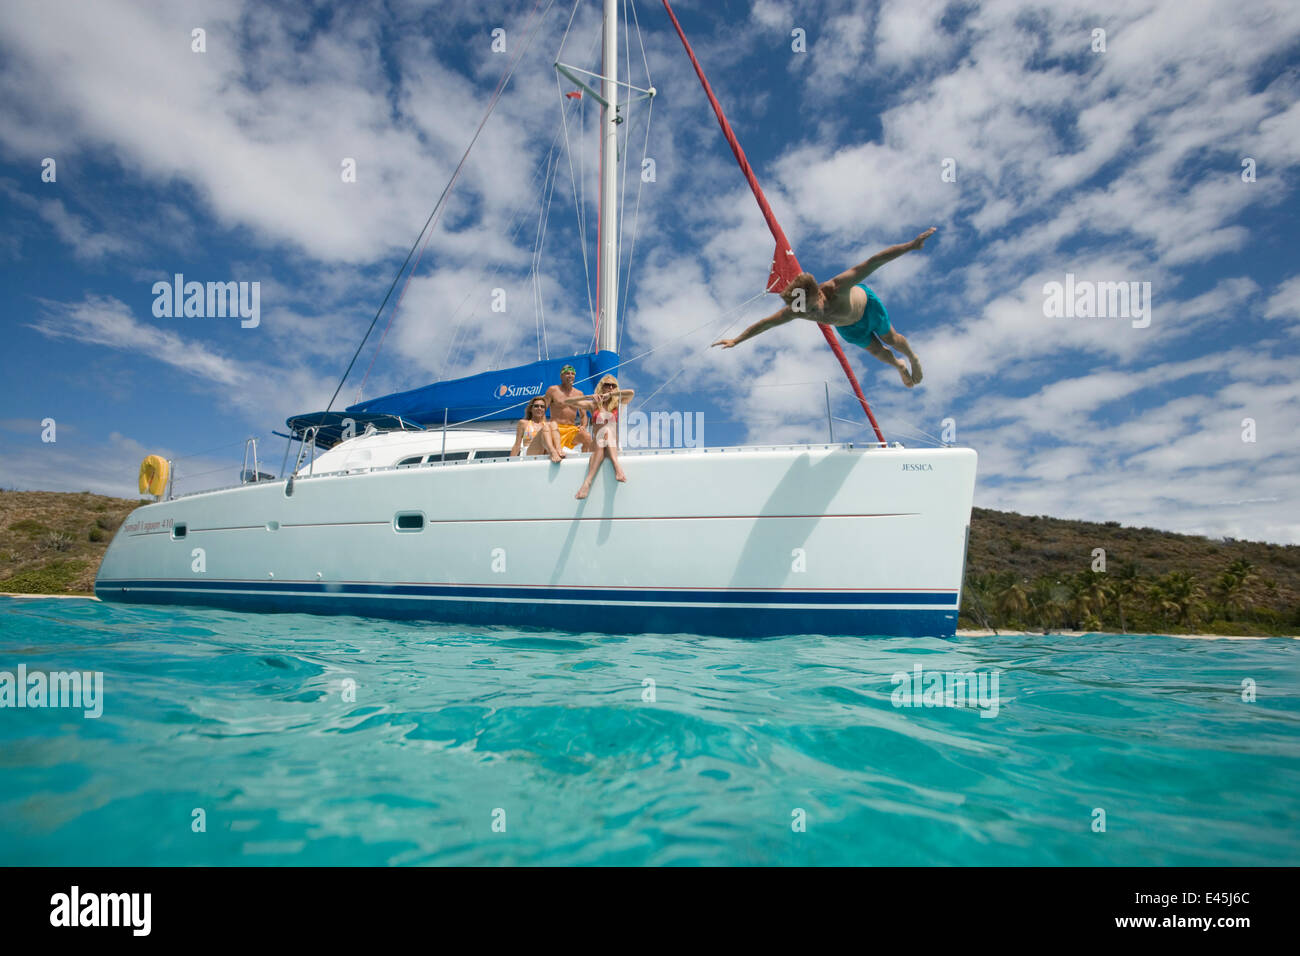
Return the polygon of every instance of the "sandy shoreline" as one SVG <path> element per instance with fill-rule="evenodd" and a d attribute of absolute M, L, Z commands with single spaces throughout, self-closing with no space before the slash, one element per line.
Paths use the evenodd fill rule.
<path fill-rule="evenodd" d="M 956 633 L 958 637 L 1025 636 L 1063 636 L 1067 637 L 1104 636 L 1128 637 L 1135 635 L 1112 632 L 1078 631 L 1066 630 L 1054 631 L 1049 634 L 1035 631 L 1005 630 L 1000 629 L 996 632 L 986 629 L 959 629 Z M 1300 639 L 1300 635 L 1230 635 L 1208 634 L 1174 634 L 1161 636 L 1189 639 L 1215 640 L 1219 639 L 1228 640 Z"/>
<path fill-rule="evenodd" d="M 92 594 L 51 594 L 31 593 L 9 592 L 0 592 L 0 597 L 4 597 L 38 599 L 46 599 L 50 598 L 59 599 L 76 599 L 101 600 Z"/>

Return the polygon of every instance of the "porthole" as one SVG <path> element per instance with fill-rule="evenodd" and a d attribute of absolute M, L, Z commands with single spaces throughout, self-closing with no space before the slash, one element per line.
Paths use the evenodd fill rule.
<path fill-rule="evenodd" d="M 394 521 L 395 530 L 399 532 L 420 532 L 424 530 L 425 517 L 422 512 L 405 512 L 396 514 Z"/>

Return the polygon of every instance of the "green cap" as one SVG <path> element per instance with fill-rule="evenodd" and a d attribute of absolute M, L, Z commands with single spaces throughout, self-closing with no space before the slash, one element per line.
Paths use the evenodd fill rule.
<path fill-rule="evenodd" d="M 576 369 L 571 365 L 564 365 L 560 371 L 561 376 L 566 372 L 573 372 L 576 376 Z"/>

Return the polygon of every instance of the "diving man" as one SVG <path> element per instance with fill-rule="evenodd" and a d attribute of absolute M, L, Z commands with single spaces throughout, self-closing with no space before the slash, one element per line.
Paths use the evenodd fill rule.
<path fill-rule="evenodd" d="M 735 338 L 721 340 L 712 344 L 730 348 L 769 329 L 795 318 L 802 318 L 835 327 L 842 339 L 863 348 L 879 360 L 897 368 L 905 386 L 911 388 L 922 380 L 922 369 L 918 358 L 905 338 L 892 327 L 886 310 L 874 291 L 863 283 L 864 279 L 882 265 L 910 251 L 919 250 L 936 229 L 932 227 L 909 242 L 889 247 L 825 283 L 819 284 L 810 273 L 804 272 L 791 281 L 781 295 L 787 306 L 772 315 L 752 325 Z M 908 358 L 911 369 L 889 349 L 885 345 L 891 345 Z"/>

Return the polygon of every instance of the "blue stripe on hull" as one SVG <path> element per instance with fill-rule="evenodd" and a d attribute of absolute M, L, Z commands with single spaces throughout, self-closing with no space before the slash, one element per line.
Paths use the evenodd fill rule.
<path fill-rule="evenodd" d="M 560 588 L 530 593 L 531 600 L 462 600 L 459 595 L 438 598 L 428 594 L 467 591 L 486 597 L 492 592 L 529 590 L 509 588 L 464 588 L 379 585 L 333 585 L 330 594 L 322 584 L 258 582 L 134 582 L 124 583 L 97 582 L 95 594 L 103 600 L 128 603 L 208 606 L 255 612 L 339 614 L 485 625 L 498 625 L 621 634 L 638 633 L 681 633 L 741 637 L 767 637 L 806 633 L 864 636 L 954 636 L 957 619 L 954 594 L 852 593 L 836 598 L 840 604 L 946 603 L 948 608 L 834 607 L 820 594 L 706 592 L 702 594 L 729 594 L 728 601 L 772 600 L 806 607 L 776 607 L 700 606 L 699 601 L 719 601 L 696 592 L 600 591 L 596 593 Z M 613 593 L 626 594 L 624 599 L 654 602 L 649 604 L 592 604 L 594 600 L 611 599 Z M 582 600 L 538 601 L 570 595 L 575 591 Z M 674 606 L 664 601 L 694 602 L 696 606 Z M 237 593 L 221 589 L 236 588 L 257 593 Z"/>
<path fill-rule="evenodd" d="M 877 606 L 928 604 L 955 607 L 957 595 L 950 591 L 829 591 L 718 589 L 689 589 L 538 587 L 433 584 L 381 583 L 326 583 L 315 581 L 160 579 L 105 579 L 96 581 L 96 590 L 110 594 L 119 588 L 198 592 L 232 590 L 303 594 L 344 594 L 388 596 L 495 598 L 531 601 L 552 600 L 586 603 L 593 601 L 774 604 Z"/>

